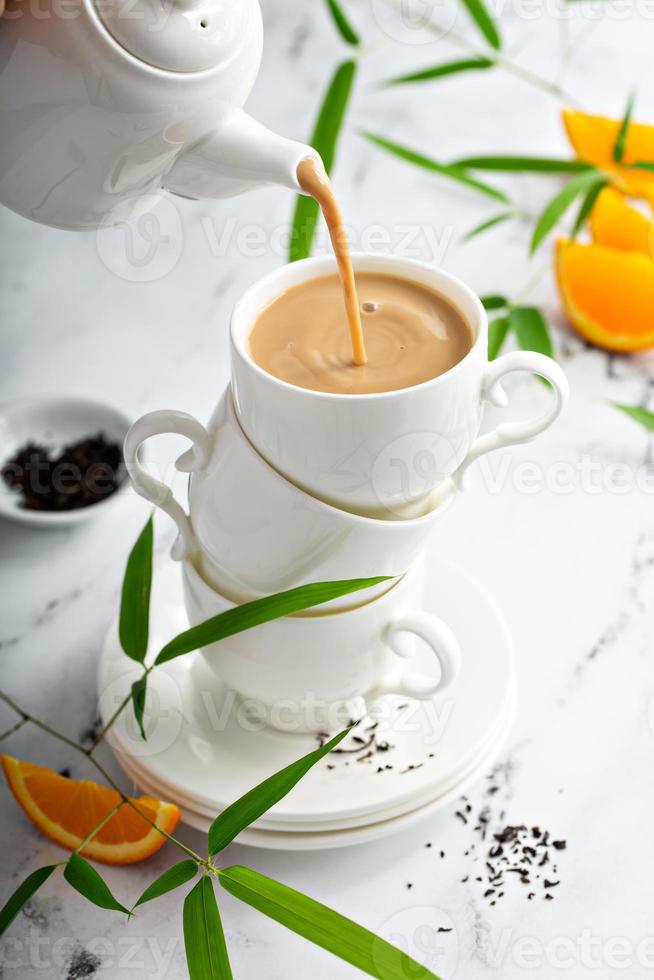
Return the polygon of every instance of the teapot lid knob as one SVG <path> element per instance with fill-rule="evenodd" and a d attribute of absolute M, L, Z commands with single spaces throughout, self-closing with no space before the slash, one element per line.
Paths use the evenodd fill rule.
<path fill-rule="evenodd" d="M 156 68 L 177 72 L 196 72 L 219 67 L 232 59 L 243 44 L 251 45 L 254 37 L 260 45 L 261 31 L 261 16 L 257 0 L 94 0 L 97 15 L 114 39 L 133 56 Z"/>

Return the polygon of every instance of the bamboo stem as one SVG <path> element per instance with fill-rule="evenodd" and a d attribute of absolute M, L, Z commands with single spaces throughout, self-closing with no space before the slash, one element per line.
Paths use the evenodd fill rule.
<path fill-rule="evenodd" d="M 107 782 L 121 797 L 121 802 L 128 805 L 159 833 L 181 850 L 200 864 L 204 866 L 207 862 L 202 857 L 160 827 L 144 813 L 139 808 L 132 799 L 126 796 L 115 781 L 106 770 L 89 751 L 60 732 L 26 712 L 9 696 L 4 692 L 0 690 L 0 699 L 21 716 L 23 722 L 29 722 L 82 755 L 86 757 Z"/>

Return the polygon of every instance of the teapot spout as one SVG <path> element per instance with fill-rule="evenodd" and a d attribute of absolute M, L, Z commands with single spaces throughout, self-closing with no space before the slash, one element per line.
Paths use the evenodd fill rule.
<path fill-rule="evenodd" d="M 281 137 L 260 124 L 240 109 L 230 109 L 215 132 L 183 150 L 178 156 L 164 179 L 165 188 L 178 195 L 192 199 L 231 197 L 260 186 L 273 185 L 284 186 L 298 193 L 303 193 L 297 178 L 297 166 L 306 157 L 318 157 L 317 152 L 307 145 Z"/>

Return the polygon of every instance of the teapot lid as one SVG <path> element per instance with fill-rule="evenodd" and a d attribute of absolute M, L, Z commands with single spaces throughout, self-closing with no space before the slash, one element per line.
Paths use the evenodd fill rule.
<path fill-rule="evenodd" d="M 169 71 L 192 72 L 210 69 L 225 64 L 252 34 L 260 29 L 260 13 L 257 0 L 94 0 L 97 15 L 116 41 L 132 55 L 154 67 Z"/>

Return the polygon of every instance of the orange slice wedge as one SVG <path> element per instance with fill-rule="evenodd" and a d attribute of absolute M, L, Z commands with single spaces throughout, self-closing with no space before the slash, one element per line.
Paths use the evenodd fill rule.
<path fill-rule="evenodd" d="M 634 252 L 625 252 L 594 244 L 583 244 L 562 239 L 556 245 L 556 271 L 561 298 L 568 317 L 581 335 L 596 345 L 612 351 L 635 352 L 654 347 L 654 261 L 648 256 Z"/>
<path fill-rule="evenodd" d="M 654 205 L 654 173 L 635 170 L 616 164 L 613 159 L 613 148 L 622 121 L 566 109 L 562 115 L 568 137 L 578 159 L 604 169 L 615 175 L 622 189 L 627 193 L 637 197 L 644 197 Z M 647 161 L 654 162 L 654 127 L 648 125 L 632 122 L 628 130 L 623 160 L 625 164 Z"/>
<path fill-rule="evenodd" d="M 120 801 L 119 793 L 108 787 L 87 780 L 77 781 L 60 775 L 50 769 L 4 755 L 0 757 L 9 788 L 22 809 L 43 834 L 67 850 L 76 850 L 87 836 Z M 147 819 L 125 803 L 108 821 L 80 853 L 91 859 L 114 865 L 134 863 L 145 859 L 157 851 L 165 842 L 165 838 L 148 821 L 170 834 L 180 820 L 180 812 L 176 806 L 144 796 L 132 800 Z"/>
<path fill-rule="evenodd" d="M 654 257 L 654 222 L 645 217 L 640 211 L 629 205 L 622 195 L 608 186 L 600 194 L 596 201 L 591 214 L 590 225 L 593 240 L 596 244 L 624 251 L 638 252 Z"/>

